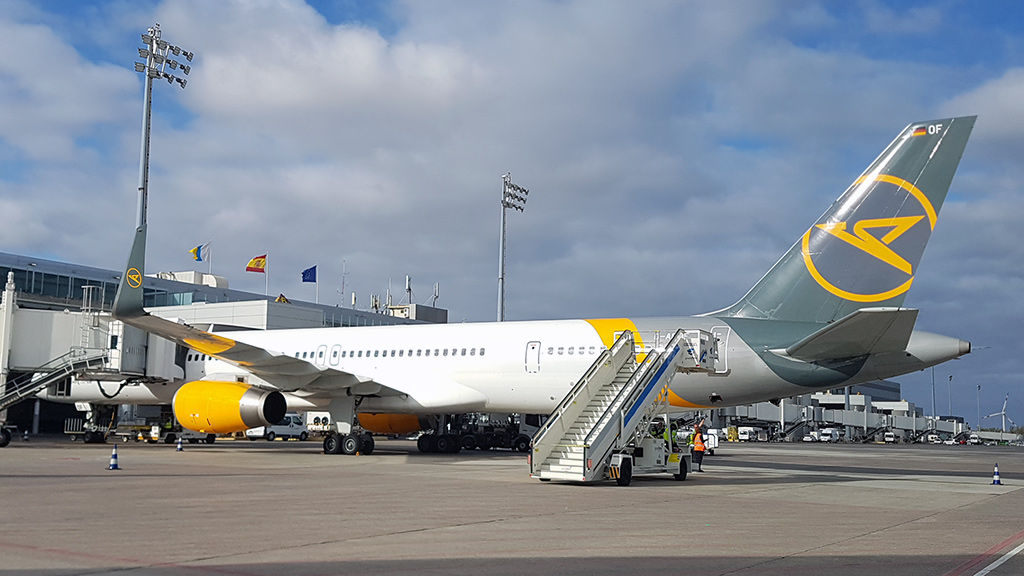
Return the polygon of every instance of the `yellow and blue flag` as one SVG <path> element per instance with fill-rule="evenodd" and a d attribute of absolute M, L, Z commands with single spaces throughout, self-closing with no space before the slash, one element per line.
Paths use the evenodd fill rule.
<path fill-rule="evenodd" d="M 190 250 L 189 252 L 193 257 L 194 261 L 203 261 L 202 251 L 205 245 L 201 244 Z"/>

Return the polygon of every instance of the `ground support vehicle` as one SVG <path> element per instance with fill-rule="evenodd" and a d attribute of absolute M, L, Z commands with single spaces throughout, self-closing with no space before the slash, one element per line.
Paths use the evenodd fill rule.
<path fill-rule="evenodd" d="M 629 486 L 633 475 L 640 474 L 654 474 L 667 473 L 673 475 L 676 480 L 685 480 L 688 474 L 692 469 L 692 455 L 688 452 L 674 451 L 669 447 L 669 443 L 662 438 L 645 437 L 635 445 L 620 452 L 612 454 L 608 473 L 610 478 L 614 479 L 619 486 Z"/>
<path fill-rule="evenodd" d="M 451 434 L 459 436 L 461 448 L 469 450 L 473 449 L 484 450 L 495 448 L 509 449 L 520 452 L 528 452 L 532 438 L 539 428 L 544 417 L 540 415 L 496 414 L 466 414 L 458 417 L 451 427 Z"/>
<path fill-rule="evenodd" d="M 309 431 L 301 416 L 296 413 L 287 413 L 280 422 L 269 426 L 261 426 L 249 429 L 245 431 L 246 438 L 250 440 L 263 439 L 272 441 L 279 437 L 285 440 L 294 438 L 304 442 L 309 437 Z"/>

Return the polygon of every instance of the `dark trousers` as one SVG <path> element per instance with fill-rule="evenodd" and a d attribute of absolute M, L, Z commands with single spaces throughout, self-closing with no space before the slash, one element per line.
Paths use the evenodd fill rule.
<path fill-rule="evenodd" d="M 694 465 L 700 467 L 703 459 L 704 454 L 704 450 L 694 450 L 692 453 L 692 461 Z"/>

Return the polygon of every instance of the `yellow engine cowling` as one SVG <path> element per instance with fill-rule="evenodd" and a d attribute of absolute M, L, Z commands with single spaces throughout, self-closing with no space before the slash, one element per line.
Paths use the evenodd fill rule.
<path fill-rule="evenodd" d="M 407 434 L 432 428 L 430 421 L 425 416 L 406 414 L 366 413 L 360 412 L 358 416 L 359 424 L 367 431 L 380 434 Z"/>
<path fill-rule="evenodd" d="M 236 432 L 259 426 L 271 425 L 283 419 L 287 409 L 286 399 L 281 392 L 258 389 L 244 383 L 200 380 L 187 383 L 178 390 L 173 399 L 174 415 L 182 426 L 198 432 L 216 434 Z"/>

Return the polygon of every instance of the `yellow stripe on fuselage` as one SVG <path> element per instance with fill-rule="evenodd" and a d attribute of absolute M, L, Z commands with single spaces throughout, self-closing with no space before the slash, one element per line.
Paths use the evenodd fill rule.
<path fill-rule="evenodd" d="M 668 390 L 669 399 L 669 404 L 674 407 L 685 408 L 696 408 L 700 409 L 707 408 L 711 408 L 711 406 L 695 404 L 684 399 L 670 389 Z"/>
<path fill-rule="evenodd" d="M 643 343 L 642 338 L 632 320 L 625 318 L 613 318 L 609 319 L 586 319 L 592 326 L 598 334 L 606 348 L 611 348 L 615 341 L 617 336 L 623 332 L 630 331 L 634 333 L 635 344 L 641 349 L 643 349 Z"/>

